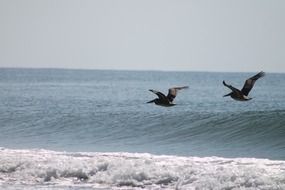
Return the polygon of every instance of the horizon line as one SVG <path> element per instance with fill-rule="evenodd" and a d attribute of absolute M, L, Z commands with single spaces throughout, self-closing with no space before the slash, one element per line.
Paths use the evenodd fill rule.
<path fill-rule="evenodd" d="M 214 73 L 251 73 L 260 72 L 259 70 L 253 71 L 219 71 L 193 70 L 172 70 L 154 69 L 104 69 L 86 68 L 74 68 L 56 67 L 1 67 L 0 65 L 0 69 L 18 69 L 29 70 L 27 69 L 34 70 L 73 70 L 92 71 L 120 71 L 139 72 L 195 72 Z M 274 72 L 261 70 L 265 72 L 265 73 L 280 74 L 284 74 L 285 72 Z"/>

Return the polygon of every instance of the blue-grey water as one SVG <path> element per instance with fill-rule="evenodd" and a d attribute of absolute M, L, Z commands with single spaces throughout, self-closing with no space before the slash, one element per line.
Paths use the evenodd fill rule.
<path fill-rule="evenodd" d="M 195 156 L 248 157 L 278 159 L 285 160 L 285 74 L 276 74 L 268 73 L 265 77 L 258 80 L 250 94 L 253 99 L 247 102 L 241 102 L 235 101 L 228 97 L 221 97 L 230 91 L 222 85 L 223 79 L 237 88 L 242 88 L 244 81 L 256 73 L 222 73 L 200 72 L 165 72 L 143 71 L 115 71 L 81 70 L 33 69 L 0 69 L 0 146 L 13 149 L 24 149 L 39 148 L 62 151 L 111 152 L 120 152 L 162 154 L 184 156 Z M 172 107 L 161 107 L 145 103 L 156 96 L 147 90 L 154 89 L 166 93 L 171 86 L 188 85 L 189 89 L 180 91 L 175 100 L 176 106 Z"/>

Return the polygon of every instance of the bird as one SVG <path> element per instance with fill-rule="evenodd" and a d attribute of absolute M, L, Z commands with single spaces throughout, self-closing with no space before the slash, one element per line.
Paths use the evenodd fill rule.
<path fill-rule="evenodd" d="M 225 80 L 224 82 L 223 80 L 223 85 L 227 87 L 233 91 L 228 94 L 227 94 L 222 97 L 231 96 L 234 100 L 243 101 L 247 101 L 253 99 L 249 97 L 248 96 L 249 92 L 250 92 L 254 85 L 256 81 L 257 80 L 262 77 L 265 76 L 265 72 L 262 71 L 251 77 L 246 80 L 242 89 L 240 90 L 230 85 L 226 84 Z"/>
<path fill-rule="evenodd" d="M 158 98 L 152 100 L 146 103 L 155 103 L 156 105 L 168 107 L 176 105 L 173 102 L 176 96 L 178 91 L 184 89 L 188 88 L 188 86 L 183 86 L 181 87 L 173 87 L 168 90 L 168 95 L 166 96 L 162 93 L 158 91 L 151 89 L 149 90 L 158 96 Z"/>

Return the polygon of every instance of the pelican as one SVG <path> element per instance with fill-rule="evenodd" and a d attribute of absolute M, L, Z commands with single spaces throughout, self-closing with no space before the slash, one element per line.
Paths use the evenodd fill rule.
<path fill-rule="evenodd" d="M 152 100 L 146 103 L 155 103 L 157 105 L 168 107 L 176 105 L 176 104 L 173 103 L 173 101 L 175 98 L 177 94 L 177 93 L 179 90 L 188 88 L 188 86 L 184 86 L 182 87 L 174 87 L 169 89 L 168 91 L 168 95 L 166 96 L 162 93 L 158 91 L 150 89 L 149 91 L 150 91 L 157 95 L 159 97 L 157 98 Z"/>
<path fill-rule="evenodd" d="M 227 87 L 233 91 L 228 94 L 227 94 L 222 97 L 231 96 L 234 100 L 243 101 L 247 101 L 253 99 L 249 97 L 248 96 L 249 92 L 250 92 L 254 85 L 256 81 L 257 80 L 262 77 L 265 76 L 265 73 L 262 71 L 257 74 L 253 76 L 246 80 L 242 89 L 240 90 L 230 85 L 226 84 L 225 80 L 224 82 L 223 80 L 223 85 Z"/>

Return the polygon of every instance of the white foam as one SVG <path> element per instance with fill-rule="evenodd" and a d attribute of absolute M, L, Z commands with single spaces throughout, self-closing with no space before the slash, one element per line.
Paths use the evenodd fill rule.
<path fill-rule="evenodd" d="M 9 189 L 18 189 L 19 186 L 23 186 L 27 189 L 39 189 L 43 188 L 56 189 L 78 189 L 93 188 L 98 189 L 102 188 L 123 189 L 175 189 L 179 190 L 206 189 L 262 189 L 266 190 L 281 189 L 285 189 L 285 161 L 274 161 L 265 159 L 245 158 L 240 158 L 230 159 L 215 157 L 207 157 L 203 158 L 195 157 L 157 156 L 149 154 L 125 153 L 77 153 L 59 152 L 44 150 L 15 150 L 0 148 L 0 187 L 9 187 Z"/>

